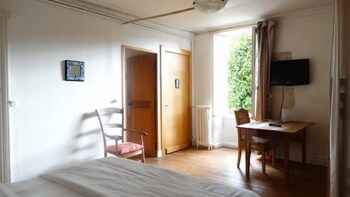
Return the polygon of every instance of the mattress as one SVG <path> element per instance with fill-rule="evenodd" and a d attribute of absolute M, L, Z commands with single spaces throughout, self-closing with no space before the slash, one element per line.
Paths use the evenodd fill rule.
<path fill-rule="evenodd" d="M 57 169 L 48 172 L 34 179 L 22 182 L 6 185 L 0 185 L 0 197 L 69 197 L 136 197 L 140 196 L 147 197 L 175 197 L 179 196 L 194 197 L 259 197 L 255 193 L 240 188 L 236 188 L 181 174 L 176 172 L 137 162 L 124 159 L 114 158 L 106 158 L 97 160 L 73 164 Z"/>

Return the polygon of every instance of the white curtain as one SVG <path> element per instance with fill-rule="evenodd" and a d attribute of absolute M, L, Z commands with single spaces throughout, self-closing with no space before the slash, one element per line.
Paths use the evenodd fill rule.
<path fill-rule="evenodd" d="M 331 66 L 331 92 L 330 90 L 331 98 L 331 107 L 330 130 L 330 197 L 337 197 L 341 196 L 340 190 L 341 184 L 340 182 L 341 168 L 342 132 L 342 119 L 340 111 L 341 103 L 341 96 L 340 98 L 341 90 L 341 82 L 343 61 L 343 57 L 342 34 L 343 36 L 342 21 L 343 16 L 342 9 L 342 0 L 334 0 L 333 12 L 334 16 L 333 37 L 332 59 Z"/>

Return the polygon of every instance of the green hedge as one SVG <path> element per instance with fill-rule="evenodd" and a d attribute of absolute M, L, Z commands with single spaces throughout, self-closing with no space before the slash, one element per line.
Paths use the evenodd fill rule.
<path fill-rule="evenodd" d="M 228 80 L 229 86 L 229 107 L 232 109 L 236 109 L 243 108 L 251 111 L 252 105 L 252 40 L 251 36 L 247 35 L 240 38 L 238 42 L 231 45 L 230 51 Z"/>

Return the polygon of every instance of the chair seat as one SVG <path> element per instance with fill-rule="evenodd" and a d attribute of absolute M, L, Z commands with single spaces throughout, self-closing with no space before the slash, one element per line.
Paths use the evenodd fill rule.
<path fill-rule="evenodd" d="M 142 150 L 144 147 L 142 145 L 130 142 L 126 142 L 116 145 L 111 145 L 107 146 L 107 152 L 109 153 L 121 155 L 130 153 Z"/>
<path fill-rule="evenodd" d="M 263 138 L 253 136 L 251 142 L 251 149 L 261 151 L 265 149 L 266 150 L 271 149 L 277 145 L 272 141 L 274 140 Z M 241 139 L 240 145 L 244 150 L 245 146 L 245 140 L 243 139 Z"/>

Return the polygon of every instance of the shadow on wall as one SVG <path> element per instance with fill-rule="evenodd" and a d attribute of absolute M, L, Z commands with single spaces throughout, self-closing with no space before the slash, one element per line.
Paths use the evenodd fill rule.
<path fill-rule="evenodd" d="M 20 162 L 14 164 L 14 173 L 11 175 L 14 182 L 30 179 L 37 176 L 46 171 L 48 171 L 69 163 L 73 162 L 103 158 L 103 149 L 102 136 L 101 136 L 97 117 L 95 112 L 90 112 L 88 113 L 84 113 L 80 118 L 75 127 L 73 126 L 69 136 L 65 136 L 68 142 L 63 145 L 53 145 L 41 150 L 36 150 L 37 154 L 28 154 L 21 157 L 21 160 L 31 163 L 33 162 L 39 165 L 26 165 L 22 166 Z"/>
<path fill-rule="evenodd" d="M 72 137 L 72 141 L 70 145 L 70 154 L 71 160 L 77 160 L 94 159 L 103 157 L 103 150 L 102 137 L 100 129 L 98 123 L 96 112 L 90 112 L 84 113 L 81 117 L 80 123 L 75 129 L 76 133 L 74 133 Z"/>
<path fill-rule="evenodd" d="M 97 115 L 95 111 L 92 112 L 84 113 L 81 118 L 80 123 L 75 130 L 78 133 L 73 134 L 73 138 L 71 144 L 70 150 L 71 160 L 80 160 L 102 158 L 103 156 L 104 148 L 103 141 L 103 137 L 98 121 Z M 100 115 L 104 122 L 112 122 L 114 123 L 122 121 L 122 116 L 119 114 L 115 114 L 115 108 L 112 107 L 108 108 L 104 108 L 104 113 Z M 121 129 L 109 129 L 106 133 L 113 134 L 121 134 Z"/>

